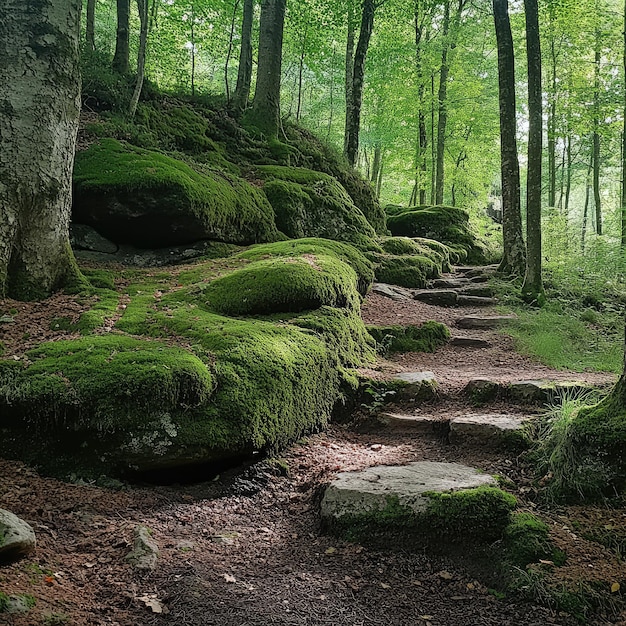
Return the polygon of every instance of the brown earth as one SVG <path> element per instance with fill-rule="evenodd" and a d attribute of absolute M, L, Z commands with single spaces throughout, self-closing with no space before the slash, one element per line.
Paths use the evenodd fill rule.
<path fill-rule="evenodd" d="M 536 503 L 536 489 L 524 458 L 508 452 L 460 448 L 434 437 L 386 430 L 363 415 L 348 425 L 338 424 L 287 449 L 279 461 L 263 461 L 214 475 L 198 470 L 191 483 L 165 486 L 127 485 L 118 490 L 82 483 L 75 484 L 44 477 L 19 462 L 0 460 L 0 507 L 9 509 L 33 525 L 38 537 L 37 552 L 20 562 L 0 568 L 0 592 L 35 596 L 37 605 L 26 615 L 0 615 L 0 625 L 72 624 L 78 626 L 201 626 L 329 625 L 536 626 L 577 623 L 569 614 L 535 603 L 548 603 L 550 590 L 581 592 L 597 607 L 587 613 L 586 624 L 626 624 L 620 590 L 626 590 L 626 567 L 619 556 L 626 552 L 626 509 L 607 507 L 549 507 Z M 554 543 L 568 554 L 564 567 L 536 563 L 526 574 L 528 582 L 524 597 L 501 597 L 488 589 L 497 586 L 497 575 L 475 554 L 460 555 L 443 544 L 435 552 L 391 542 L 386 546 L 352 544 L 321 532 L 318 507 L 323 488 L 338 471 L 417 460 L 460 461 L 506 478 L 522 509 L 537 513 L 549 524 Z M 445 347 L 433 355 L 411 353 L 394 356 L 372 372 L 379 376 L 400 371 L 434 370 L 444 392 L 438 401 L 416 408 L 443 418 L 469 410 L 458 392 L 469 378 L 488 375 L 502 381 L 523 378 L 573 378 L 569 373 L 555 372 L 515 353 L 508 339 L 495 332 L 462 332 L 490 339 L 493 347 L 477 349 Z M 49 327 L 55 317 L 78 315 L 82 306 L 71 297 L 58 295 L 39 305 L 0 301 L 0 312 L 14 311 L 15 324 L 0 324 L 0 339 L 12 354 L 22 353 L 28 344 L 68 336 Z M 396 302 L 370 294 L 362 312 L 367 323 L 418 323 L 432 318 L 452 323 L 462 312 L 413 302 Z M 148 525 L 161 550 L 155 573 L 139 574 L 123 559 L 131 547 L 133 529 L 138 524 Z M 586 374 L 581 377 L 592 382 L 610 382 L 610 375 Z"/>

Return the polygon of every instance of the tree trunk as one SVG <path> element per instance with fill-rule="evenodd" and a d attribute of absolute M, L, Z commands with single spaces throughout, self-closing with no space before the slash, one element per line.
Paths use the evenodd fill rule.
<path fill-rule="evenodd" d="M 225 87 L 227 104 L 230 104 L 230 93 L 229 76 L 228 78 L 230 60 L 232 55 L 235 25 L 237 13 L 239 6 L 240 0 L 235 0 L 233 7 L 232 17 L 229 34 L 229 43 L 225 62 L 224 73 Z"/>
<path fill-rule="evenodd" d="M 551 88 L 551 92 L 549 96 L 550 102 L 548 112 L 548 195 L 548 206 L 553 208 L 556 204 L 556 114 L 557 64 L 554 36 L 552 29 L 552 24 L 553 18 L 551 14 L 550 19 L 550 41 L 551 79 L 550 84 Z"/>
<path fill-rule="evenodd" d="M 235 110 L 241 112 L 247 107 L 251 86 L 253 58 L 252 41 L 252 34 L 254 11 L 254 0 L 244 0 L 241 41 L 237 82 L 233 98 L 233 106 Z"/>
<path fill-rule="evenodd" d="M 493 0 L 493 7 L 498 54 L 501 155 L 502 197 L 502 217 L 504 252 L 501 270 L 506 273 L 523 275 L 525 271 L 525 248 L 522 235 L 520 196 L 520 180 L 516 136 L 515 74 L 514 65 L 514 50 L 509 18 L 507 0 Z"/>
<path fill-rule="evenodd" d="M 385 154 L 381 153 L 380 160 L 380 166 L 378 172 L 378 176 L 376 182 L 376 198 L 380 198 L 382 183 L 383 179 L 384 161 L 384 155 Z"/>
<path fill-rule="evenodd" d="M 138 11 L 141 25 L 140 32 L 140 40 L 138 54 L 136 83 L 129 107 L 129 115 L 132 119 L 135 114 L 141 93 L 143 85 L 145 73 L 145 67 L 149 20 L 148 11 L 148 0 L 137 0 Z"/>
<path fill-rule="evenodd" d="M 415 187 L 414 198 L 412 204 L 424 205 L 426 202 L 426 161 L 427 139 L 424 105 L 425 95 L 425 90 L 423 70 L 422 48 L 423 28 L 423 18 L 421 0 L 415 0 L 414 18 L 415 38 L 416 60 L 416 72 L 418 84 L 418 132 L 415 171 Z"/>
<path fill-rule="evenodd" d="M 57 0 L 53 2 L 25 2 L 21 0 L 4 0 L 0 6 L 0 144 L 0 295 L 21 299 L 35 299 L 47 296 L 54 290 L 79 276 L 70 247 L 68 235 L 71 210 L 71 182 L 80 103 L 79 53 L 81 0 Z M 33 33 L 46 33 L 37 38 Z"/>
<path fill-rule="evenodd" d="M 195 15 L 194 4 L 192 1 L 191 5 L 190 28 L 190 41 L 191 47 L 190 51 L 191 55 L 191 91 L 192 97 L 195 97 L 195 82 L 196 62 L 195 55 L 196 51 L 195 38 Z"/>
<path fill-rule="evenodd" d="M 354 58 L 354 65 L 352 75 L 352 82 L 351 99 L 349 105 L 350 112 L 347 116 L 347 130 L 345 142 L 345 154 L 351 166 L 355 167 L 358 150 L 362 99 L 366 58 L 373 29 L 375 9 L 375 0 L 364 0 L 360 31 Z"/>
<path fill-rule="evenodd" d="M 376 143 L 374 147 L 374 155 L 370 180 L 376 187 L 378 179 L 382 161 L 382 148 L 380 143 Z"/>
<path fill-rule="evenodd" d="M 286 4 L 286 0 L 262 0 L 261 7 L 257 76 L 255 94 L 249 120 L 255 126 L 269 138 L 277 138 L 280 124 L 280 93 L 283 33 Z"/>
<path fill-rule="evenodd" d="M 431 122 L 430 126 L 431 132 L 431 165 L 430 188 L 430 204 L 434 206 L 435 202 L 436 168 L 435 166 L 436 158 L 435 122 L 435 75 L 433 70 L 431 73 L 431 108 L 430 112 Z"/>
<path fill-rule="evenodd" d="M 593 164 L 593 155 L 590 158 L 586 179 L 585 194 L 585 199 L 583 216 L 581 238 L 581 250 L 584 254 L 585 248 L 585 244 L 587 225 L 588 220 L 589 208 L 591 189 L 591 175 Z"/>
<path fill-rule="evenodd" d="M 348 0 L 347 27 L 346 49 L 345 62 L 345 104 L 346 108 L 345 115 L 344 138 L 344 145 L 343 152 L 347 155 L 347 144 L 349 133 L 349 129 L 352 125 L 351 118 L 352 107 L 351 109 L 353 81 L 354 61 L 355 31 L 355 21 L 354 0 Z"/>
<path fill-rule="evenodd" d="M 623 98 L 623 108 L 622 153 L 622 170 L 621 193 L 621 244 L 624 252 L 626 249 L 626 0 L 624 1 L 623 20 L 624 27 L 623 30 L 623 63 L 624 75 Z"/>
<path fill-rule="evenodd" d="M 306 45 L 308 33 L 308 24 L 306 24 L 301 44 L 301 48 L 299 60 L 298 85 L 298 93 L 297 102 L 296 121 L 300 122 L 299 121 L 301 116 L 302 104 L 303 76 L 305 52 L 306 52 Z"/>
<path fill-rule="evenodd" d="M 600 45 L 600 33 L 597 29 L 596 34 L 596 40 L 594 72 L 594 108 L 593 131 L 593 188 L 596 224 L 596 232 L 599 236 L 603 234 L 602 223 L 602 215 L 600 189 L 600 140 L 599 127 L 600 105 L 599 101 L 600 97 L 600 64 L 601 60 Z"/>
<path fill-rule="evenodd" d="M 86 48 L 88 52 L 94 52 L 96 48 L 95 43 L 95 16 L 96 0 L 87 0 L 86 23 Z"/>
<path fill-rule="evenodd" d="M 526 38 L 528 69 L 528 97 L 529 127 L 527 181 L 527 246 L 526 269 L 522 292 L 525 299 L 541 306 L 545 300 L 542 278 L 541 201 L 542 139 L 542 100 L 541 77 L 541 56 L 539 26 L 539 14 L 537 0 L 524 0 L 526 27 Z"/>
<path fill-rule="evenodd" d="M 121 74 L 128 74 L 130 67 L 129 55 L 130 56 L 129 38 L 130 4 L 130 0 L 117 0 L 117 17 L 116 46 L 112 66 L 115 71 Z"/>
<path fill-rule="evenodd" d="M 565 192 L 564 212 L 566 216 L 569 215 L 569 208 L 571 192 L 571 181 L 572 159 L 572 142 L 571 135 L 568 134 L 566 146 L 566 169 Z"/>

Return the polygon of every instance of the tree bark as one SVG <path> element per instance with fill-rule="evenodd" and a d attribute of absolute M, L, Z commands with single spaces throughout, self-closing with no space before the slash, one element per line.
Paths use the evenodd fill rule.
<path fill-rule="evenodd" d="M 599 118 L 600 114 L 600 64 L 601 60 L 600 43 L 600 33 L 597 29 L 596 34 L 594 66 L 594 108 L 593 131 L 593 188 L 596 224 L 596 232 L 599 236 L 603 234 L 602 221 L 602 214 L 600 188 L 600 139 L 599 128 L 600 122 Z"/>
<path fill-rule="evenodd" d="M 137 74 L 135 86 L 129 107 L 129 115 L 132 119 L 135 114 L 143 86 L 145 74 L 145 68 L 148 32 L 149 21 L 148 10 L 148 0 L 137 0 L 137 6 L 141 24 L 140 31 L 140 39 L 137 64 Z"/>
<path fill-rule="evenodd" d="M 516 119 L 514 53 L 507 0 L 493 0 L 493 7 L 498 54 L 501 155 L 502 199 L 502 218 L 504 253 L 501 270 L 506 273 L 523 275 L 525 271 L 525 249 L 522 233 L 519 166 L 516 137 Z"/>
<path fill-rule="evenodd" d="M 280 124 L 280 94 L 283 34 L 286 0 L 262 0 L 261 7 L 257 79 L 254 99 L 248 120 L 269 138 L 277 138 Z"/>
<path fill-rule="evenodd" d="M 94 52 L 96 48 L 95 43 L 95 16 L 96 0 L 87 0 L 86 21 L 86 49 L 90 52 Z"/>
<path fill-rule="evenodd" d="M 308 34 L 308 23 L 306 23 L 304 32 L 301 43 L 301 47 L 299 59 L 298 84 L 297 109 L 296 116 L 296 121 L 300 121 L 302 106 L 303 77 L 305 53 L 306 51 L 306 45 Z"/>
<path fill-rule="evenodd" d="M 418 84 L 418 131 L 416 157 L 415 172 L 415 182 L 414 199 L 411 204 L 417 204 L 422 205 L 426 204 L 426 176 L 427 172 L 426 163 L 427 137 L 424 106 L 425 91 L 422 52 L 423 26 L 423 13 L 421 0 L 415 0 L 414 16 L 416 63 L 416 72 Z"/>
<path fill-rule="evenodd" d="M 347 131 L 345 141 L 345 154 L 351 166 L 355 166 L 358 152 L 362 99 L 364 83 L 365 63 L 371 36 L 373 31 L 374 17 L 376 5 L 374 0 L 364 0 L 359 37 L 355 51 L 352 78 L 351 100 L 348 107 L 347 118 Z"/>
<path fill-rule="evenodd" d="M 0 5 L 0 152 L 0 294 L 19 299 L 35 299 L 44 297 L 68 281 L 79 276 L 69 244 L 68 234 L 71 209 L 71 180 L 80 105 L 79 51 L 81 0 L 59 0 L 43 2 L 25 2 L 21 0 L 4 0 Z"/>
<path fill-rule="evenodd" d="M 539 25 L 539 14 L 537 0 L 524 0 L 526 27 L 526 38 L 528 69 L 528 94 L 529 128 L 527 177 L 527 243 L 526 272 L 521 292 L 526 300 L 542 306 L 545 300 L 542 278 L 541 204 L 542 140 L 542 100 L 541 77 L 541 55 Z"/>
<path fill-rule="evenodd" d="M 622 170 L 621 193 L 621 244 L 624 252 L 626 249 L 626 0 L 624 0 L 623 19 L 623 48 L 622 52 L 623 56 L 623 73 L 624 83 L 622 96 L 623 100 L 623 109 L 622 113 L 623 117 L 622 144 Z"/>
<path fill-rule="evenodd" d="M 593 164 L 593 155 L 592 155 L 589 162 L 586 179 L 585 190 L 585 199 L 583 215 L 581 238 L 581 251 L 584 253 L 589 209 L 591 189 L 591 176 Z"/>
<path fill-rule="evenodd" d="M 116 41 L 116 46 L 112 66 L 115 71 L 121 74 L 128 74 L 130 67 L 129 27 L 130 15 L 130 0 L 117 0 L 117 18 Z"/>
<path fill-rule="evenodd" d="M 348 0 L 347 25 L 346 50 L 345 61 L 345 101 L 346 109 L 345 114 L 344 137 L 344 145 L 343 152 L 347 155 L 347 142 L 349 134 L 349 128 L 351 128 L 351 107 L 353 82 L 354 60 L 355 32 L 355 15 L 354 4 L 355 0 Z"/>
<path fill-rule="evenodd" d="M 229 76 L 228 78 L 230 60 L 232 56 L 234 34 L 236 18 L 240 0 L 235 0 L 233 7 L 232 17 L 229 34 L 229 43 L 225 62 L 224 73 L 225 87 L 227 104 L 230 104 L 231 99 L 230 94 Z"/>
<path fill-rule="evenodd" d="M 251 86 L 253 58 L 252 41 L 252 33 L 254 13 L 254 0 L 244 0 L 243 9 L 241 44 L 237 82 L 233 98 L 233 108 L 240 112 L 247 107 Z"/>

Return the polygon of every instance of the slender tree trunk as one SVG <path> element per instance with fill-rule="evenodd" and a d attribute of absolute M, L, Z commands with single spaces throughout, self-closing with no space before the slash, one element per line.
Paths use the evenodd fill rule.
<path fill-rule="evenodd" d="M 145 66 L 149 23 L 148 8 L 148 0 L 137 0 L 137 3 L 141 26 L 140 29 L 140 40 L 138 54 L 136 83 L 129 107 L 129 116 L 133 119 L 138 104 L 142 89 L 145 75 Z"/>
<path fill-rule="evenodd" d="M 571 192 L 571 182 L 572 160 L 572 142 L 571 135 L 568 134 L 566 148 L 566 173 L 565 192 L 565 196 L 564 211 L 566 216 L 569 215 L 569 208 Z"/>
<path fill-rule="evenodd" d="M 374 154 L 370 179 L 370 180 L 376 187 L 378 179 L 382 161 L 382 147 L 380 143 L 376 143 L 374 147 Z"/>
<path fill-rule="evenodd" d="M 7 296 L 25 300 L 42 298 L 69 281 L 79 277 L 69 242 L 69 225 L 71 210 L 71 181 L 80 104 L 79 52 L 81 0 L 68 0 L 52 2 L 26 2 L 22 0 L 3 0 L 0 4 L 0 144 L 0 297 Z M 35 38 L 34 33 L 46 34 Z"/>
<path fill-rule="evenodd" d="M 529 128 L 527 177 L 527 251 L 525 276 L 521 292 L 527 301 L 542 305 L 545 299 L 542 278 L 541 202 L 542 138 L 542 99 L 541 76 L 541 55 L 539 25 L 539 13 L 537 0 L 524 0 L 526 28 L 526 38 L 528 69 L 528 94 Z"/>
<path fill-rule="evenodd" d="M 336 52 L 334 44 L 333 46 L 331 62 L 331 70 L 329 90 L 329 111 L 327 131 L 326 139 L 329 140 L 331 134 L 334 115 L 334 94 L 335 72 L 335 62 Z"/>
<path fill-rule="evenodd" d="M 250 114 L 250 121 L 269 138 L 277 138 L 280 124 L 280 94 L 284 21 L 286 5 L 286 0 L 262 0 L 261 9 L 257 79 L 254 99 Z"/>
<path fill-rule="evenodd" d="M 412 198 L 411 204 L 417 204 L 424 205 L 426 202 L 426 161 L 427 139 L 425 116 L 425 91 L 422 52 L 422 42 L 424 29 L 423 24 L 423 15 L 422 0 L 415 0 L 414 13 L 415 47 L 416 54 L 415 58 L 416 64 L 416 71 L 418 86 L 418 132 L 416 150 L 415 173 L 415 189 Z"/>
<path fill-rule="evenodd" d="M 581 239 L 581 249 L 584 254 L 585 248 L 585 243 L 589 209 L 590 198 L 591 192 L 591 176 L 593 164 L 593 157 L 591 155 L 587 171 L 586 182 L 585 201 L 583 215 Z"/>
<path fill-rule="evenodd" d="M 241 41 L 237 82 L 233 98 L 233 106 L 235 110 L 241 112 L 247 107 L 251 86 L 253 58 L 252 41 L 252 33 L 254 13 L 254 0 L 244 0 Z"/>
<path fill-rule="evenodd" d="M 344 154 L 347 154 L 348 148 L 347 141 L 348 143 L 349 129 L 352 125 L 351 116 L 352 110 L 351 106 L 352 100 L 354 62 L 355 30 L 355 11 L 354 4 L 355 0 L 348 0 L 347 27 L 346 49 L 345 62 L 345 101 L 346 107 L 345 116 L 344 139 Z"/>
<path fill-rule="evenodd" d="M 297 105 L 296 120 L 299 121 L 301 116 L 302 102 L 303 76 L 304 62 L 306 47 L 308 32 L 308 24 L 306 24 L 305 29 L 302 40 L 301 47 L 299 62 L 298 81 L 298 90 Z"/>
<path fill-rule="evenodd" d="M 359 143 L 362 98 L 364 83 L 365 63 L 371 37 L 373 30 L 375 10 L 376 6 L 374 0 L 364 0 L 363 5 L 360 31 L 354 57 L 354 66 L 352 76 L 352 83 L 351 100 L 349 106 L 350 111 L 347 117 L 347 132 L 345 144 L 346 151 L 345 155 L 350 165 L 355 166 Z"/>
<path fill-rule="evenodd" d="M 380 158 L 380 165 L 376 182 L 376 198 L 380 198 L 382 183 L 383 179 L 384 161 L 384 152 Z"/>
<path fill-rule="evenodd" d="M 130 69 L 129 23 L 130 19 L 130 0 L 117 0 L 117 17 L 116 46 L 112 66 L 115 71 L 121 74 L 128 74 Z"/>
<path fill-rule="evenodd" d="M 431 129 L 431 164 L 430 197 L 430 204 L 435 205 L 436 170 L 436 151 L 435 128 L 435 76 L 434 72 L 431 72 L 431 120 L 430 131 Z"/>
<path fill-rule="evenodd" d="M 229 43 L 225 62 L 224 75 L 227 104 L 230 104 L 231 99 L 230 95 L 229 76 L 228 78 L 230 60 L 232 56 L 233 44 L 236 19 L 239 6 L 240 0 L 235 0 L 234 4 L 229 34 Z"/>
<path fill-rule="evenodd" d="M 501 270 L 506 273 L 523 275 L 525 271 L 525 248 L 522 235 L 519 164 L 516 137 L 516 119 L 514 53 L 507 0 L 493 0 L 493 7 L 498 54 L 501 155 L 502 201 L 502 217 L 504 252 Z"/>
<path fill-rule="evenodd" d="M 96 48 L 95 43 L 95 18 L 96 0 L 87 0 L 86 21 L 86 48 L 88 52 L 94 52 Z"/>
<path fill-rule="evenodd" d="M 624 75 L 623 98 L 623 113 L 622 148 L 622 170 L 621 193 L 621 242 L 623 250 L 626 254 L 626 0 L 624 0 L 623 19 L 623 65 Z"/>
<path fill-rule="evenodd" d="M 191 91 L 192 97 L 195 97 L 195 85 L 196 62 L 195 54 L 196 56 L 195 33 L 195 10 L 194 4 L 192 1 L 191 8 L 190 24 L 191 64 Z"/>
<path fill-rule="evenodd" d="M 557 65 L 554 35 L 552 31 L 552 26 L 553 18 L 551 14 L 550 21 L 550 57 L 551 65 L 550 69 L 551 73 L 550 87 L 551 91 L 549 97 L 548 122 L 548 206 L 553 207 L 556 205 L 556 111 Z"/>
<path fill-rule="evenodd" d="M 559 196 L 558 207 L 561 212 L 563 209 L 563 205 L 565 185 L 566 165 L 566 156 L 567 148 L 564 140 L 563 147 L 561 153 L 560 171 L 559 184 Z"/>
<path fill-rule="evenodd" d="M 599 127 L 600 105 L 599 101 L 600 97 L 600 64 L 601 60 L 600 45 L 600 33 L 598 29 L 596 32 L 596 40 L 594 74 L 594 108 L 593 131 L 593 185 L 596 225 L 596 232 L 599 236 L 603 234 L 602 221 L 602 214 L 600 190 L 600 140 Z"/>

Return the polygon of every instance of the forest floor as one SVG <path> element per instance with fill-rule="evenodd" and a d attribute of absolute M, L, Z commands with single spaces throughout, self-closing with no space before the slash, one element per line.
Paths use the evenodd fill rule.
<path fill-rule="evenodd" d="M 578 591 L 589 609 L 586 624 L 626 624 L 626 614 L 614 584 L 626 590 L 626 565 L 619 557 L 626 549 L 626 510 L 605 505 L 584 507 L 539 505 L 530 469 L 516 453 L 452 445 L 436 437 L 387 429 L 364 414 L 347 424 L 335 424 L 324 433 L 313 435 L 285 450 L 279 460 L 264 460 L 214 476 L 198 471 L 192 481 L 168 485 L 132 484 L 116 489 L 43 477 L 19 462 L 0 460 L 0 505 L 32 524 L 39 538 L 36 552 L 22 561 L 0 568 L 0 592 L 33 595 L 36 606 L 24 615 L 0 615 L 0 623 L 18 626 L 69 624 L 80 626 L 263 626 L 267 625 L 400 626 L 535 626 L 578 623 L 571 615 L 544 605 L 551 596 Z M 507 479 L 523 510 L 531 510 L 549 524 L 553 542 L 568 555 L 564 566 L 543 565 L 540 576 L 530 576 L 524 595 L 544 603 L 494 592 L 498 575 L 472 554 L 461 555 L 443 545 L 440 554 L 401 545 L 363 546 L 322 533 L 318 507 L 324 488 L 338 471 L 419 460 L 461 462 Z M 443 417 L 476 411 L 460 393 L 467 381 L 481 376 L 500 381 L 546 378 L 611 383 L 611 374 L 556 372 L 516 353 L 510 339 L 494 331 L 478 331 L 492 346 L 472 349 L 447 346 L 432 354 L 410 353 L 395 355 L 367 373 L 380 377 L 403 371 L 433 371 L 440 385 L 438 398 L 411 410 Z M 1 338 L 10 356 L 31 343 L 56 338 L 49 321 L 75 310 L 73 298 L 59 295 L 43 304 L 0 303 L 7 309 L 16 309 L 15 324 L 0 326 Z M 440 308 L 413 301 L 399 302 L 370 293 L 362 310 L 366 323 L 419 323 L 433 318 L 453 326 L 455 318 L 478 310 Z M 125 561 L 136 525 L 149 526 L 161 552 L 153 573 L 140 574 Z M 587 538 L 605 530 L 625 543 L 608 547 Z M 518 406 L 490 405 L 489 412 L 521 412 Z"/>

